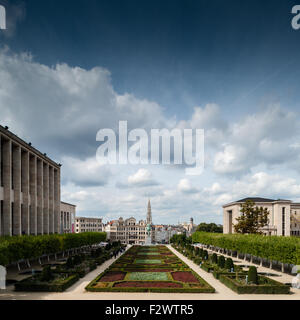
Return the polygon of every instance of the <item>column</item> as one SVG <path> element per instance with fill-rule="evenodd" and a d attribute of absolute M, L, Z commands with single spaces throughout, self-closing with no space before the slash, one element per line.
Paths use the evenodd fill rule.
<path fill-rule="evenodd" d="M 38 234 L 42 234 L 44 233 L 43 230 L 43 163 L 41 159 L 38 159 L 37 162 L 37 232 Z"/>
<path fill-rule="evenodd" d="M 29 179 L 30 181 L 29 172 L 29 152 L 25 151 L 23 151 L 21 155 L 22 177 L 21 181 L 22 199 L 22 210 L 21 214 L 22 218 L 22 234 L 30 235 L 30 225 L 29 204 Z"/>
<path fill-rule="evenodd" d="M 37 159 L 35 155 L 31 155 L 30 158 L 30 172 L 29 176 L 30 180 L 30 234 L 35 235 L 37 235 L 38 232 L 37 227 Z"/>
<path fill-rule="evenodd" d="M 46 163 L 44 163 L 43 166 L 43 191 L 44 199 L 43 216 L 43 220 L 44 234 L 49 234 L 49 165 Z"/>
<path fill-rule="evenodd" d="M 50 166 L 49 167 L 49 233 L 52 234 L 55 232 L 54 229 L 54 168 Z"/>
<path fill-rule="evenodd" d="M 11 187 L 12 183 L 11 178 L 12 178 L 11 171 L 11 140 L 4 140 L 2 136 L 3 142 L 2 146 L 3 158 L 3 199 L 4 197 L 3 206 L 3 227 L 4 235 L 9 236 L 13 235 L 12 234 L 12 216 L 11 212 L 12 208 L 11 203 Z"/>
<path fill-rule="evenodd" d="M 13 215 L 13 235 L 21 235 L 21 228 L 22 230 L 21 223 L 21 148 L 18 146 L 14 146 L 12 147 L 13 157 L 12 161 L 13 171 L 13 182 L 14 194 Z"/>
<path fill-rule="evenodd" d="M 61 219 L 60 200 L 60 170 L 55 168 L 54 171 L 54 229 L 55 233 L 61 233 Z"/>

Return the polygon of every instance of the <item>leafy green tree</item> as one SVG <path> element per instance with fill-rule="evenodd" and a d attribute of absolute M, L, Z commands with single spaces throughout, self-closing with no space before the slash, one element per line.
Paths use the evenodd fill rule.
<path fill-rule="evenodd" d="M 210 224 L 204 223 L 200 223 L 197 228 L 197 231 L 203 232 L 218 233 L 223 233 L 223 227 L 221 226 L 219 226 L 214 223 L 208 223 Z"/>
<path fill-rule="evenodd" d="M 269 213 L 268 209 L 261 207 L 255 206 L 255 204 L 252 200 L 248 200 L 241 205 L 241 210 L 242 215 L 236 219 L 238 223 L 234 225 L 234 229 L 236 233 L 247 234 L 262 234 L 262 228 L 268 225 L 269 221 L 268 217 Z"/>

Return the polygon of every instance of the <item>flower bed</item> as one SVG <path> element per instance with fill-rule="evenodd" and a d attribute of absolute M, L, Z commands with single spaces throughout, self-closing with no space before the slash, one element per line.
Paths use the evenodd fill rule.
<path fill-rule="evenodd" d="M 197 283 L 198 281 L 196 277 L 190 272 L 186 271 L 180 271 L 178 272 L 173 272 L 172 275 L 173 279 L 176 281 L 188 282 Z"/>
<path fill-rule="evenodd" d="M 157 281 L 124 281 L 126 282 L 121 282 L 114 284 L 114 287 L 128 287 L 135 288 L 133 287 L 154 288 L 182 288 L 183 286 L 182 284 L 174 282 L 169 282 L 163 281 L 165 282 Z"/>
<path fill-rule="evenodd" d="M 166 247 L 156 247 L 155 256 L 151 254 L 147 259 L 139 258 L 144 255 L 146 250 L 151 252 L 150 248 L 134 246 L 130 249 L 105 271 L 93 280 L 86 288 L 87 291 L 98 292 L 187 292 L 194 293 L 211 292 L 216 292 L 213 288 L 198 275 L 195 273 Z M 120 274 L 122 275 L 126 274 L 124 278 L 119 279 Z M 128 260 L 128 257 L 133 258 Z"/>
<path fill-rule="evenodd" d="M 112 282 L 122 280 L 125 278 L 126 273 L 122 272 L 114 271 L 112 271 L 107 273 L 99 280 L 102 282 Z"/>

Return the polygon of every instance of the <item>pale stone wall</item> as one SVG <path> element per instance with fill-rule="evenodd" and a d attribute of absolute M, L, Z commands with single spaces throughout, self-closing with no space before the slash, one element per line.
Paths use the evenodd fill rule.
<path fill-rule="evenodd" d="M 61 202 L 60 207 L 60 219 L 61 233 L 75 233 L 75 229 L 76 221 L 75 223 L 76 217 L 76 207 L 75 205 L 63 202 Z"/>
<path fill-rule="evenodd" d="M 104 231 L 103 229 L 102 218 L 82 217 L 76 217 L 75 221 L 76 223 L 75 227 L 75 231 L 76 233 L 87 232 L 100 232 Z"/>
<path fill-rule="evenodd" d="M 256 202 L 255 204 L 256 206 L 266 208 L 269 212 L 269 225 L 262 230 L 265 234 L 270 235 L 279 235 L 290 236 L 291 232 L 290 226 L 291 222 L 291 208 L 292 202 L 288 200 L 287 201 L 281 200 L 277 200 L 272 202 Z M 223 206 L 223 222 L 224 234 L 234 233 L 234 228 L 233 226 L 237 223 L 236 218 L 240 216 L 241 203 L 235 202 Z M 232 212 L 232 230 L 230 230 L 230 222 L 229 218 L 230 216 L 229 212 Z M 284 217 L 284 224 L 283 221 L 283 215 Z M 282 214 L 284 209 L 284 215 Z"/>
<path fill-rule="evenodd" d="M 59 233 L 59 228 L 53 226 L 56 220 L 58 221 L 59 210 L 54 210 L 60 207 L 60 166 L 56 163 L 24 141 L 0 125 L 0 221 L 0 236 L 8 235 L 8 236 L 25 234 L 30 235 Z"/>

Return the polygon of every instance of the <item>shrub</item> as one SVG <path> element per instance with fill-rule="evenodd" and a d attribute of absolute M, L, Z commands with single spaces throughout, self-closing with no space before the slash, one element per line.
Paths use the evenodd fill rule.
<path fill-rule="evenodd" d="M 224 256 L 220 255 L 222 256 L 219 256 L 218 261 L 218 266 L 222 269 L 224 269 L 225 265 L 225 260 Z"/>
<path fill-rule="evenodd" d="M 66 267 L 69 269 L 73 268 L 74 266 L 73 258 L 72 257 L 68 257 L 67 261 L 66 262 Z"/>
<path fill-rule="evenodd" d="M 251 266 L 249 267 L 248 276 L 248 282 L 252 284 L 258 284 L 258 280 L 257 269 L 255 266 Z"/>
<path fill-rule="evenodd" d="M 227 258 L 225 264 L 225 269 L 227 269 L 229 271 L 234 268 L 233 260 L 231 258 Z"/>
<path fill-rule="evenodd" d="M 198 254 L 202 259 L 203 256 L 203 251 L 205 251 L 201 248 L 200 247 Z"/>
<path fill-rule="evenodd" d="M 217 264 L 218 260 L 217 254 L 215 253 L 213 253 L 211 259 L 212 263 Z"/>
<path fill-rule="evenodd" d="M 52 280 L 53 276 L 52 272 L 51 267 L 52 266 L 48 265 L 44 267 L 41 274 L 41 281 L 48 282 Z"/>
<path fill-rule="evenodd" d="M 78 255 L 75 255 L 73 259 L 74 266 L 76 266 L 82 263 L 82 256 Z"/>
<path fill-rule="evenodd" d="M 202 258 L 205 260 L 209 259 L 208 258 L 208 251 L 207 250 L 203 250 Z"/>

